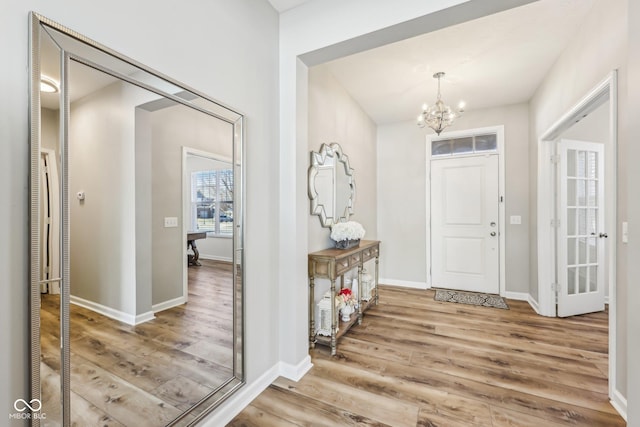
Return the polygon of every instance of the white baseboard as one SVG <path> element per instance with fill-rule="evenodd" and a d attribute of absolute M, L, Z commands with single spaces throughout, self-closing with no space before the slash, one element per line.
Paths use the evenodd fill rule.
<path fill-rule="evenodd" d="M 613 396 L 610 400 L 610 402 L 614 408 L 626 422 L 628 422 L 627 415 L 627 400 L 618 390 L 614 390 Z"/>
<path fill-rule="evenodd" d="M 162 311 L 181 305 L 185 303 L 185 298 L 183 297 L 179 297 L 174 299 L 168 300 L 158 304 L 152 305 L 152 309 L 153 313 L 156 313 Z"/>
<path fill-rule="evenodd" d="M 146 322 L 155 318 L 153 311 L 146 312 L 135 316 L 131 314 L 123 312 L 101 304 L 78 297 L 71 295 L 70 300 L 71 303 L 82 307 L 103 315 L 112 319 L 126 323 L 130 325 L 137 325 Z"/>
<path fill-rule="evenodd" d="M 202 420 L 199 426 L 204 427 L 217 427 L 226 425 L 272 383 L 277 379 L 280 374 L 279 369 L 281 364 L 277 363 L 255 381 L 242 387 L 224 403 L 211 414 Z"/>
<path fill-rule="evenodd" d="M 404 287 L 419 289 L 427 289 L 429 288 L 426 282 L 419 282 L 407 281 L 391 279 L 383 278 L 378 279 L 379 284 L 391 286 Z"/>
<path fill-rule="evenodd" d="M 209 255 L 200 253 L 199 255 L 199 259 L 228 262 L 231 263 L 233 258 L 229 257 L 224 257 L 212 255 Z"/>
<path fill-rule="evenodd" d="M 503 297 L 509 299 L 517 300 L 522 301 L 528 301 L 530 296 L 528 293 L 521 292 L 517 292 L 505 291 Z"/>
<path fill-rule="evenodd" d="M 530 294 L 527 299 L 527 301 L 532 308 L 533 308 L 536 313 L 536 314 L 540 315 L 540 311 L 538 302 L 534 300 L 532 296 Z"/>
<path fill-rule="evenodd" d="M 244 386 L 211 414 L 203 420 L 199 426 L 204 427 L 216 427 L 226 425 L 257 397 L 261 393 L 280 376 L 285 377 L 296 382 L 300 380 L 312 366 L 311 359 L 308 354 L 301 362 L 296 365 L 292 365 L 281 361 L 276 364 L 255 381 Z"/>
<path fill-rule="evenodd" d="M 280 375 L 293 381 L 299 381 L 312 367 L 311 359 L 309 355 L 298 364 L 296 365 L 287 364 L 289 363 L 279 362 L 279 369 Z"/>

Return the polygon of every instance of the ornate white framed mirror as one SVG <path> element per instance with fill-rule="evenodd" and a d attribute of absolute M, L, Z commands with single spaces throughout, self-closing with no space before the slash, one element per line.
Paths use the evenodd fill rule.
<path fill-rule="evenodd" d="M 350 165 L 348 156 L 343 153 L 341 146 L 337 143 L 322 144 L 318 152 L 310 151 L 310 166 L 308 172 L 308 193 L 310 201 L 310 213 L 319 217 L 322 227 L 330 227 L 339 222 L 347 221 L 353 213 L 355 201 L 355 182 L 354 171 Z"/>
<path fill-rule="evenodd" d="M 244 224 L 243 115 L 211 98 L 40 15 L 31 12 L 30 98 L 31 216 L 30 277 L 31 347 L 31 400 L 39 400 L 32 413 L 32 425 L 123 425 L 138 426 L 193 425 L 244 384 L 243 305 L 244 271 Z M 196 167 L 184 160 L 186 149 L 220 160 Z M 188 239 L 198 235 L 201 265 L 189 265 Z M 46 80 L 51 86 L 46 93 L 40 83 Z"/>

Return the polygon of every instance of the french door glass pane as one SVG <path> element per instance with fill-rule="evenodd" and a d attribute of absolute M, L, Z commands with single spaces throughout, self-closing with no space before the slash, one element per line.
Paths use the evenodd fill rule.
<path fill-rule="evenodd" d="M 574 179 L 568 179 L 567 182 L 567 205 L 570 206 L 576 206 L 577 204 L 577 188 L 576 180 Z"/>
<path fill-rule="evenodd" d="M 597 231 L 597 222 L 598 210 L 596 209 L 589 209 L 588 212 L 587 226 L 587 230 L 590 235 L 595 235 Z"/>
<path fill-rule="evenodd" d="M 580 238 L 579 240 L 578 238 L 578 264 L 582 265 L 587 263 L 587 244 L 585 239 L 584 238 Z"/>
<path fill-rule="evenodd" d="M 578 282 L 579 280 L 579 289 L 578 293 L 586 293 L 588 289 L 587 277 L 588 271 L 587 267 L 579 267 Z"/>
<path fill-rule="evenodd" d="M 597 178 L 597 159 L 598 153 L 596 152 L 588 152 L 588 154 L 587 177 L 593 179 Z"/>
<path fill-rule="evenodd" d="M 597 263 L 597 253 L 598 255 L 597 246 L 597 239 L 596 237 L 592 237 L 588 239 L 589 257 L 588 263 L 592 264 L 593 263 Z"/>
<path fill-rule="evenodd" d="M 569 267 L 567 270 L 567 282 L 568 290 L 567 290 L 569 295 L 574 295 L 576 292 L 576 273 L 577 267 Z"/>
<path fill-rule="evenodd" d="M 576 169 L 576 151 L 574 150 L 568 150 L 567 153 L 567 177 L 575 177 L 577 176 Z"/>
<path fill-rule="evenodd" d="M 589 292 L 593 292 L 597 291 L 597 266 L 590 266 L 589 269 Z"/>
<path fill-rule="evenodd" d="M 588 206 L 597 206 L 597 181 L 593 180 L 589 180 L 587 183 L 587 202 Z"/>
<path fill-rule="evenodd" d="M 582 208 L 578 209 L 577 208 L 578 214 L 578 235 L 586 235 L 587 233 L 587 209 Z"/>
<path fill-rule="evenodd" d="M 576 247 L 577 239 L 575 238 L 568 238 L 567 241 L 567 264 L 569 265 L 573 265 L 577 264 L 576 253 Z"/>
<path fill-rule="evenodd" d="M 577 176 L 581 178 L 586 178 L 587 176 L 587 153 L 584 151 L 578 151 L 577 154 Z"/>
<path fill-rule="evenodd" d="M 577 209 L 573 208 L 569 208 L 568 210 L 567 208 L 567 235 L 570 236 L 575 236 L 577 232 Z"/>
<path fill-rule="evenodd" d="M 576 179 L 577 193 L 577 201 L 576 205 L 579 206 L 586 206 L 586 181 L 581 179 L 577 180 Z"/>

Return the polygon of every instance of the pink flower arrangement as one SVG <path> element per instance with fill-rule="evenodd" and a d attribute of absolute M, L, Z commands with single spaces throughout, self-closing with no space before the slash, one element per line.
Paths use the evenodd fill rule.
<path fill-rule="evenodd" d="M 350 288 L 342 288 L 336 296 L 336 306 L 342 307 L 346 305 L 354 306 L 356 303 L 356 299 L 352 292 Z"/>

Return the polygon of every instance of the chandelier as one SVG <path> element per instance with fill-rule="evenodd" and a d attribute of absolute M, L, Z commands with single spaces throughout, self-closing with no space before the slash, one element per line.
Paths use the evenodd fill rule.
<path fill-rule="evenodd" d="M 453 121 L 457 118 L 461 116 L 464 111 L 464 102 L 460 102 L 457 111 L 453 111 L 450 106 L 443 104 L 445 103 L 441 100 L 440 83 L 440 79 L 446 74 L 443 72 L 438 72 L 433 75 L 434 78 L 438 79 L 438 87 L 437 100 L 434 105 L 429 106 L 425 103 L 422 108 L 422 112 L 417 119 L 417 125 L 421 128 L 427 126 L 433 129 L 438 135 L 447 127 L 453 124 Z"/>

